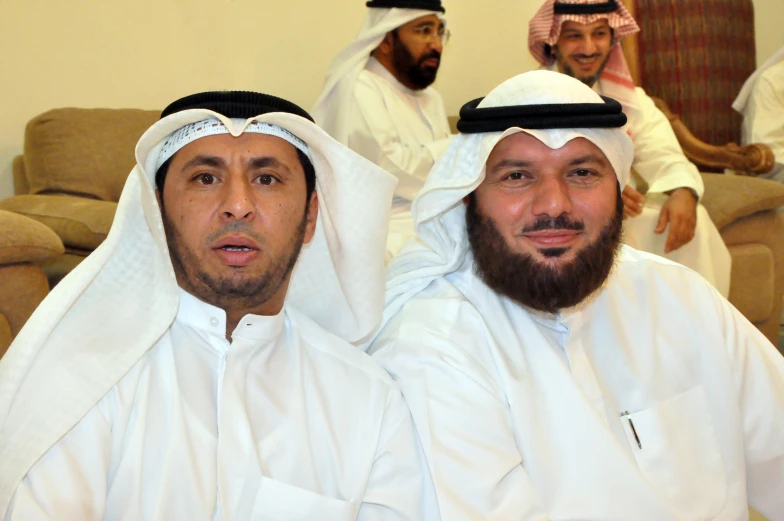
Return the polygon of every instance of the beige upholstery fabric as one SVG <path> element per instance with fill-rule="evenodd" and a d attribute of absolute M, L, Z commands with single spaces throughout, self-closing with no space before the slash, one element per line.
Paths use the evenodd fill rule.
<path fill-rule="evenodd" d="M 21 154 L 13 158 L 12 165 L 14 192 L 17 195 L 29 193 L 29 184 L 24 166 L 24 158 Z"/>
<path fill-rule="evenodd" d="M 745 282 L 741 283 L 736 282 L 731 288 L 730 298 L 737 309 L 750 321 L 754 323 L 763 321 L 773 314 L 774 301 L 773 288 L 774 272 L 774 261 L 771 249 L 761 244 L 743 244 L 729 247 L 732 260 L 731 280 L 736 281 L 752 281 L 757 279 L 770 281 L 772 283 L 759 286 Z"/>
<path fill-rule="evenodd" d="M 46 276 L 39 266 L 19 264 L 4 266 L 0 266 L 0 316 L 4 316 L 9 325 L 12 337 L 16 336 L 32 313 L 48 293 L 49 288 Z"/>
<path fill-rule="evenodd" d="M 19 195 L 0 201 L 0 210 L 6 210 L 23 215 L 42 223 L 52 229 L 67 247 L 91 251 L 98 247 L 105 238 L 111 226 L 118 203 L 65 195 Z"/>
<path fill-rule="evenodd" d="M 64 253 L 64 247 L 57 235 L 49 228 L 35 221 L 17 214 L 0 210 L 0 265 L 22 263 L 38 263 L 53 259 Z"/>
<path fill-rule="evenodd" d="M 702 201 L 716 227 L 720 230 L 734 221 L 753 214 L 759 211 L 774 209 L 784 204 L 784 185 L 770 180 L 758 178 L 716 174 L 702 174 L 705 185 L 705 194 Z"/>
<path fill-rule="evenodd" d="M 10 325 L 7 320 L 4 316 L 0 315 L 0 359 L 11 344 L 13 338 L 11 334 Z"/>
<path fill-rule="evenodd" d="M 31 193 L 61 192 L 81 195 L 107 201 L 117 201 L 127 177 L 135 163 L 133 151 L 139 138 L 159 117 L 159 112 L 130 109 L 87 109 L 63 108 L 49 111 L 31 120 L 26 127 L 24 149 L 24 162 Z"/>

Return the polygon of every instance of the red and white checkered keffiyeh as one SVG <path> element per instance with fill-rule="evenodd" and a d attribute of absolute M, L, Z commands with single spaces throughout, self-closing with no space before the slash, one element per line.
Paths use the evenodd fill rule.
<path fill-rule="evenodd" d="M 574 21 L 584 24 L 590 24 L 605 18 L 614 32 L 617 39 L 639 32 L 639 27 L 631 15 L 619 0 L 615 12 L 586 15 L 571 14 L 555 15 L 554 8 L 555 0 L 546 0 L 543 5 L 529 23 L 529 31 L 528 44 L 530 52 L 539 63 L 546 66 L 552 65 L 554 58 L 545 52 L 545 44 L 552 46 L 556 44 L 560 35 L 562 24 L 566 21 Z M 610 57 L 600 79 L 631 89 L 635 88 L 630 72 L 619 43 L 616 43 L 610 53 Z M 578 4 L 590 4 L 605 3 L 607 0 L 559 0 L 559 3 Z"/>

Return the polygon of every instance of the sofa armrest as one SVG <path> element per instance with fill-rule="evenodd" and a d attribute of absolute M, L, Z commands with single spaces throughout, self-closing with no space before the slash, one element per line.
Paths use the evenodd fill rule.
<path fill-rule="evenodd" d="M 733 142 L 723 146 L 711 145 L 702 141 L 691 133 L 679 116 L 671 111 L 665 101 L 656 97 L 651 97 L 657 108 L 663 112 L 670 122 L 674 132 L 687 158 L 699 166 L 722 169 L 730 169 L 741 175 L 755 176 L 770 172 L 775 167 L 775 159 L 771 148 L 764 144 L 752 144 L 741 147 Z"/>
<path fill-rule="evenodd" d="M 14 192 L 16 195 L 20 195 L 29 193 L 29 183 L 24 164 L 24 155 L 18 155 L 13 159 L 12 166 Z"/>
<path fill-rule="evenodd" d="M 15 213 L 0 210 L 0 265 L 17 264 L 37 264 L 57 258 L 64 253 L 64 245 L 56 233 L 46 226 L 34 220 Z"/>
<path fill-rule="evenodd" d="M 702 177 L 705 185 L 705 193 L 701 202 L 708 212 L 713 222 L 719 230 L 739 219 L 761 211 L 772 210 L 784 205 L 784 185 L 770 180 L 743 176 L 703 173 Z"/>

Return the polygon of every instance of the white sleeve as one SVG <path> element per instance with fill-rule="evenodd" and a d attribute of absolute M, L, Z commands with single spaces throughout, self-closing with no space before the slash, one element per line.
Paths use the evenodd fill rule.
<path fill-rule="evenodd" d="M 391 118 L 382 93 L 366 75 L 360 75 L 356 83 L 351 118 L 351 129 L 349 134 L 348 143 L 351 148 L 371 161 L 398 177 L 399 181 L 396 194 L 412 200 L 427 177 L 435 161 L 448 147 L 451 137 L 440 139 L 427 143 L 420 143 L 415 146 L 402 142 L 400 135 Z"/>
<path fill-rule="evenodd" d="M 751 107 L 746 110 L 753 115 L 744 122 L 746 144 L 753 143 L 764 143 L 771 147 L 775 157 L 776 164 L 773 171 L 767 175 L 779 180 L 784 180 L 784 86 L 777 85 L 764 75 L 759 78 L 748 102 Z"/>
<path fill-rule="evenodd" d="M 375 459 L 357 521 L 430 521 L 436 518 L 431 514 L 434 504 L 432 486 L 409 410 L 397 386 L 390 395 L 384 417 Z"/>
<path fill-rule="evenodd" d="M 667 118 L 655 105 L 653 101 L 641 88 L 636 88 L 641 114 L 640 120 L 632 130 L 635 153 L 632 167 L 649 185 L 648 193 L 665 193 L 681 187 L 691 188 L 700 199 L 704 192 L 704 185 L 698 170 L 685 156 Z"/>
<path fill-rule="evenodd" d="M 15 492 L 4 521 L 99 521 L 104 519 L 106 499 L 111 439 L 110 425 L 97 405 L 67 434 L 42 456 L 40 460 L 33 466 Z"/>
<path fill-rule="evenodd" d="M 729 303 L 722 299 L 720 315 L 723 320 L 723 328 L 729 351 L 730 366 L 734 369 L 733 383 L 741 413 L 745 453 L 748 503 L 771 521 L 784 521 L 784 430 L 784 358 L 768 340 Z"/>
<path fill-rule="evenodd" d="M 400 385 L 412 413 L 434 484 L 440 519 L 446 521 L 544 521 L 546 517 L 521 460 L 511 427 L 507 403 L 489 359 L 491 355 L 481 333 L 484 329 L 474 308 L 438 304 L 438 315 L 434 317 L 432 303 L 411 301 L 374 345 L 374 356 Z M 434 319 L 426 324 L 421 319 L 428 316 Z"/>

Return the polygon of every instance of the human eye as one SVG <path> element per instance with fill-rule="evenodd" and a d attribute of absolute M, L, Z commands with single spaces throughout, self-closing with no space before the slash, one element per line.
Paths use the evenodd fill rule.
<path fill-rule="evenodd" d="M 192 180 L 199 184 L 204 185 L 211 185 L 217 182 L 218 178 L 214 175 L 209 173 L 200 173 L 193 176 Z"/>
<path fill-rule="evenodd" d="M 529 173 L 522 171 L 512 171 L 503 176 L 502 182 L 513 185 L 518 185 L 523 184 L 527 182 L 531 179 L 531 175 Z"/>
<path fill-rule="evenodd" d="M 280 181 L 278 178 L 270 174 L 261 174 L 256 179 L 259 184 L 270 186 L 279 183 Z"/>
<path fill-rule="evenodd" d="M 586 168 L 579 168 L 574 170 L 569 173 L 569 177 L 578 182 L 588 182 L 592 181 L 598 177 L 598 173 L 594 170 Z"/>

